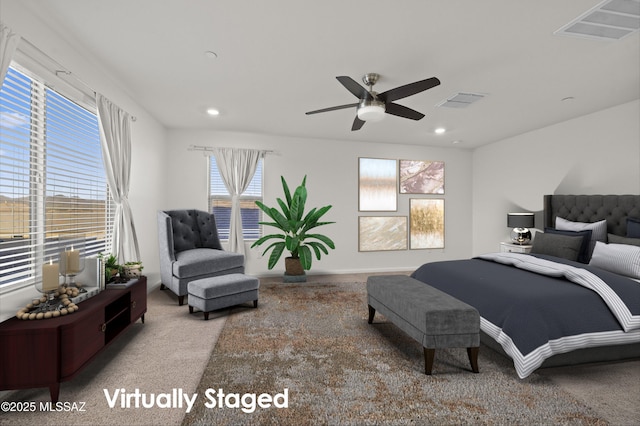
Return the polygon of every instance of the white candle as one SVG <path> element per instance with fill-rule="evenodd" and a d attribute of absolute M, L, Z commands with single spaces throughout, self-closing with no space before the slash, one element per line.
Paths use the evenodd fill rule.
<path fill-rule="evenodd" d="M 71 250 L 66 252 L 66 273 L 76 273 L 80 271 L 80 260 L 79 251 L 75 250 L 71 249 Z"/>
<path fill-rule="evenodd" d="M 53 264 L 51 260 L 49 264 L 44 264 L 42 267 L 42 288 L 43 292 L 55 291 L 58 287 L 59 281 L 59 264 Z"/>

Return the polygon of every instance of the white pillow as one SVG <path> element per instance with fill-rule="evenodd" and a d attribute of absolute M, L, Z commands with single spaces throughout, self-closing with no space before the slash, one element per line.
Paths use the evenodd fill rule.
<path fill-rule="evenodd" d="M 640 247 L 636 246 L 621 244 L 606 244 L 601 242 L 597 242 L 590 262 L 589 264 L 624 276 L 640 279 Z"/>
<path fill-rule="evenodd" d="M 591 223 L 573 222 L 557 216 L 555 226 L 557 230 L 578 231 L 591 230 L 592 232 L 588 254 L 588 258 L 591 257 L 597 241 L 606 242 L 607 240 L 607 225 L 606 220 Z"/>

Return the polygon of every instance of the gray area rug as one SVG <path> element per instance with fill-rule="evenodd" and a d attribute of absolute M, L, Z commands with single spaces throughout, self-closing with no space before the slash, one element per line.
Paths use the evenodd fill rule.
<path fill-rule="evenodd" d="M 395 424 L 607 424 L 594 411 L 558 387 L 542 375 L 535 373 L 524 380 L 518 379 L 511 361 L 483 346 L 479 358 L 480 374 L 472 374 L 465 349 L 437 350 L 433 376 L 425 376 L 422 346 L 405 335 L 378 313 L 373 324 L 368 324 L 365 283 L 262 284 L 259 309 L 232 309 L 196 391 L 211 407 L 199 404 L 183 419 L 183 425 L 233 425 L 244 424 L 277 425 L 326 424 L 336 425 Z M 252 402 L 252 395 L 277 396 L 275 402 L 288 407 L 261 408 Z"/>

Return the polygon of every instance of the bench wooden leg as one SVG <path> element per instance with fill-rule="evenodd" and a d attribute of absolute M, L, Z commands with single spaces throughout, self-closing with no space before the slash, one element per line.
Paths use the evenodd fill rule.
<path fill-rule="evenodd" d="M 369 315 L 368 322 L 370 324 L 372 324 L 375 314 L 375 309 L 369 305 L 368 306 Z"/>
<path fill-rule="evenodd" d="M 427 375 L 431 375 L 435 356 L 435 349 L 428 348 L 424 348 L 425 368 L 425 374 Z"/>
<path fill-rule="evenodd" d="M 479 373 L 478 363 L 478 359 L 479 347 L 469 347 L 471 348 L 467 348 L 468 356 L 471 364 L 472 370 L 475 373 Z"/>

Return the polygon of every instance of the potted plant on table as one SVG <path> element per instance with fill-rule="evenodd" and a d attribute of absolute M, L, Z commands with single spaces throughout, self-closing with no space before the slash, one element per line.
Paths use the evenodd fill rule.
<path fill-rule="evenodd" d="M 121 275 L 128 279 L 139 278 L 142 274 L 143 266 L 141 261 L 129 261 L 120 267 Z"/>
<path fill-rule="evenodd" d="M 329 205 L 319 208 L 314 208 L 305 214 L 305 206 L 307 198 L 306 181 L 306 175 L 303 179 L 302 183 L 297 187 L 292 195 L 284 178 L 281 176 L 282 185 L 285 197 L 284 201 L 278 197 L 277 202 L 280 209 L 268 207 L 260 201 L 255 201 L 256 205 L 274 222 L 260 222 L 261 225 L 274 227 L 281 232 L 265 235 L 253 243 L 252 248 L 259 246 L 268 241 L 273 242 L 264 250 L 263 255 L 271 250 L 268 263 L 268 269 L 272 269 L 277 263 L 285 249 L 290 252 L 290 257 L 285 258 L 285 281 L 305 281 L 305 270 L 311 269 L 313 253 L 319 261 L 322 253 L 328 254 L 328 249 L 335 249 L 335 244 L 330 238 L 324 235 L 315 233 L 309 233 L 310 230 L 320 226 L 331 224 L 336 222 L 319 222 L 320 218 L 333 206 Z"/>
<path fill-rule="evenodd" d="M 105 270 L 105 283 L 109 283 L 109 282 L 113 281 L 118 274 L 120 270 L 120 266 L 118 263 L 117 258 L 114 254 L 108 253 L 100 253 L 98 257 L 101 259 L 104 264 Z"/>

